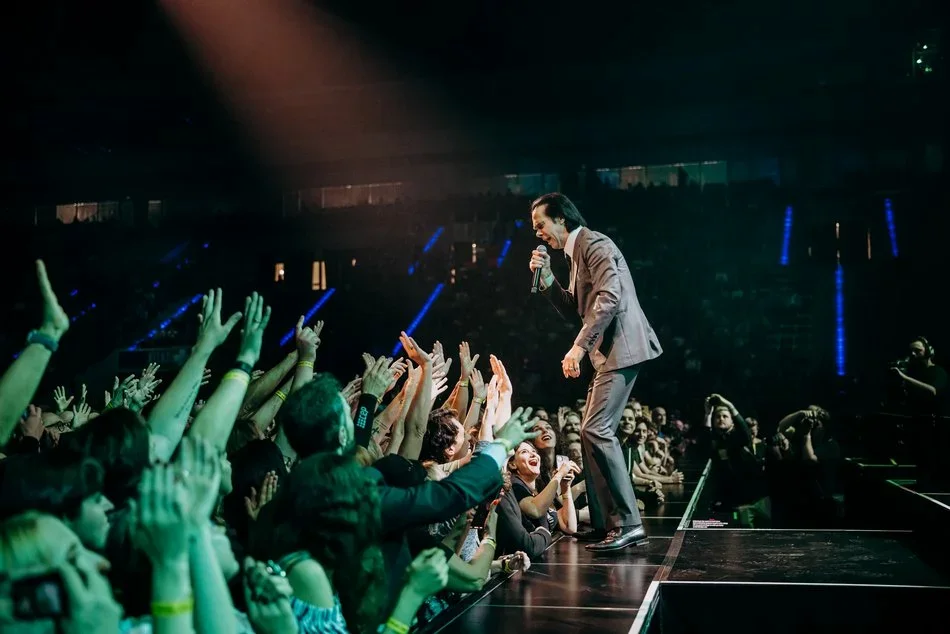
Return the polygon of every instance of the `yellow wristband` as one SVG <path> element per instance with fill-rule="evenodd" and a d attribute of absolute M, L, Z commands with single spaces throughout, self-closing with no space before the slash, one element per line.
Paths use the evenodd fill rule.
<path fill-rule="evenodd" d="M 459 384 L 462 387 L 468 387 L 469 385 L 469 381 L 467 380 L 463 380 L 465 381 L 460 381 Z"/>
<path fill-rule="evenodd" d="M 305 361 L 300 361 L 296 364 L 298 368 L 299 367 L 305 367 L 307 368 L 314 369 L 314 364 L 312 361 L 308 361 L 304 360 Z"/>
<path fill-rule="evenodd" d="M 409 631 L 409 626 L 399 621 L 394 618 L 390 618 L 386 623 L 386 627 L 391 630 L 399 634 L 407 634 Z"/>
<path fill-rule="evenodd" d="M 476 404 L 481 405 L 485 404 L 486 400 L 485 398 L 474 397 L 473 402 Z"/>
<path fill-rule="evenodd" d="M 282 401 L 286 401 L 287 396 L 283 391 L 279 390 L 276 391 L 276 396 Z"/>
<path fill-rule="evenodd" d="M 231 370 L 224 375 L 222 381 L 234 380 L 242 382 L 246 386 L 248 386 L 250 381 L 249 376 L 245 372 L 238 370 Z"/>
<path fill-rule="evenodd" d="M 484 546 L 489 545 L 493 548 L 497 548 L 497 543 L 495 539 L 491 537 L 486 537 L 482 540 L 481 544 Z"/>
<path fill-rule="evenodd" d="M 194 597 L 190 597 L 179 601 L 169 602 L 152 602 L 151 607 L 152 616 L 156 618 L 171 617 L 184 615 L 193 612 L 194 606 Z"/>

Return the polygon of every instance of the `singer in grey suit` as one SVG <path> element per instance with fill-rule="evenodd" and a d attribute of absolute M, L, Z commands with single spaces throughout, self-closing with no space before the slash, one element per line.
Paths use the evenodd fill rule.
<path fill-rule="evenodd" d="M 629 398 L 641 364 L 661 355 L 662 348 L 640 305 L 627 263 L 616 245 L 605 235 L 588 229 L 584 219 L 570 200 L 559 192 L 543 195 L 532 203 L 531 212 L 533 227 L 538 237 L 554 249 L 563 249 L 570 265 L 567 289 L 560 284 L 551 271 L 549 254 L 541 249 L 533 251 L 530 266 L 532 271 L 540 270 L 541 290 L 562 317 L 570 319 L 575 311 L 583 322 L 571 348 L 562 361 L 562 372 L 567 379 L 580 376 L 580 362 L 586 354 L 596 371 L 589 387 L 581 431 L 585 474 L 593 531 L 577 535 L 579 540 L 596 542 L 586 547 L 594 551 L 611 551 L 647 542 L 637 507 L 633 486 L 616 436 L 623 409 Z"/>

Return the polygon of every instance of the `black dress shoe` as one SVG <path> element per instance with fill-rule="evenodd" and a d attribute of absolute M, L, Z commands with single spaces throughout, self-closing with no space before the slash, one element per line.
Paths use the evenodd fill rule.
<path fill-rule="evenodd" d="M 630 546 L 638 546 L 648 544 L 649 540 L 642 525 L 635 527 L 622 529 L 618 531 L 613 531 L 603 540 L 597 543 L 587 544 L 586 549 L 595 552 L 611 552 L 621 550 Z"/>
<path fill-rule="evenodd" d="M 607 531 L 600 529 L 589 529 L 591 530 L 581 531 L 576 533 L 572 536 L 578 541 L 585 542 L 599 542 L 611 535 Z"/>

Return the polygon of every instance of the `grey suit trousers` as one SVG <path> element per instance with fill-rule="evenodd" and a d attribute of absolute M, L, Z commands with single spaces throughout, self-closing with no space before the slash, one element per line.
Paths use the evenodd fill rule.
<path fill-rule="evenodd" d="M 596 373 L 588 389 L 586 408 L 581 430 L 584 471 L 592 528 L 609 530 L 639 526 L 642 522 L 637 505 L 632 480 L 623 456 L 617 434 L 623 410 L 630 396 L 639 371 L 639 365 Z"/>

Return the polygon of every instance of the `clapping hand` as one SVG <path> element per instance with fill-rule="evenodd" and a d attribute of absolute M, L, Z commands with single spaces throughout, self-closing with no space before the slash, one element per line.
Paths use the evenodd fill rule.
<path fill-rule="evenodd" d="M 257 520 L 262 507 L 272 500 L 277 491 L 278 483 L 278 477 L 276 473 L 272 471 L 266 475 L 260 487 L 259 493 L 255 487 L 251 487 L 250 496 L 245 496 L 244 500 L 247 513 L 252 520 Z"/>

